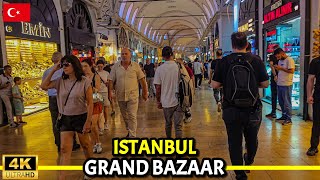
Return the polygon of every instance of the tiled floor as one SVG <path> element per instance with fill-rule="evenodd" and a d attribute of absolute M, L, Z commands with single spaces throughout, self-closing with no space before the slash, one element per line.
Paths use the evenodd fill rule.
<path fill-rule="evenodd" d="M 281 124 L 269 119 L 264 118 L 260 129 L 259 138 L 259 148 L 254 165 L 320 165 L 319 157 L 309 157 L 304 154 L 309 147 L 309 142 L 312 123 L 303 121 L 296 116 L 293 121 L 293 125 L 283 127 Z M 17 129 L 11 129 L 7 127 L 0 128 L 0 154 L 35 154 L 39 155 L 39 165 L 56 165 L 58 157 L 54 143 L 50 116 L 49 111 L 44 111 L 24 118 L 29 124 Z M 217 157 L 224 158 L 229 165 L 230 163 L 227 141 L 227 136 L 221 114 L 216 112 L 216 107 L 212 95 L 212 90 L 205 88 L 196 92 L 197 99 L 192 110 L 193 121 L 183 126 L 184 137 L 192 137 L 196 139 L 197 143 L 196 147 L 200 150 L 200 158 L 207 157 Z M 162 111 L 157 110 L 155 100 L 150 100 L 147 102 L 141 102 L 138 115 L 138 137 L 165 137 L 164 128 L 164 120 Z M 249 179 L 270 180 L 268 179 L 279 180 L 320 179 L 320 171 L 252 171 L 249 175 Z M 111 139 L 114 137 L 124 137 L 126 134 L 123 121 L 121 120 L 118 108 L 115 117 L 110 120 L 110 130 L 105 132 L 102 137 L 104 152 L 97 157 L 102 157 L 111 158 Z M 83 165 L 84 157 L 81 151 L 77 151 L 72 154 L 72 165 Z M 39 179 L 50 180 L 56 179 L 57 176 L 55 171 L 40 171 L 39 175 Z M 69 179 L 82 179 L 83 173 L 78 171 L 74 171 L 69 174 Z M 235 179 L 233 172 L 229 172 L 229 175 L 224 179 Z M 269 106 L 264 106 L 264 114 L 269 112 Z M 187 179 L 185 178 L 160 178 L 163 179 Z M 152 179 L 150 176 L 143 179 Z M 116 179 L 124 179 L 122 178 L 113 178 Z M 129 178 L 132 179 L 140 179 L 138 178 Z"/>

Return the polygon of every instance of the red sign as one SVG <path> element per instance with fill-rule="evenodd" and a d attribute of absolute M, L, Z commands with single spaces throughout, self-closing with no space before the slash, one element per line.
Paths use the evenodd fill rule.
<path fill-rule="evenodd" d="M 264 24 L 265 24 L 269 22 L 284 16 L 293 12 L 292 3 L 293 2 L 290 2 L 280 7 L 275 10 L 270 12 L 265 15 L 264 16 Z"/>
<path fill-rule="evenodd" d="M 267 32 L 267 35 L 268 37 L 273 36 L 277 34 L 277 30 L 275 30 L 277 29 L 273 30 L 269 32 Z"/>
<path fill-rule="evenodd" d="M 31 11 L 30 4 L 28 3 L 13 3 L 9 4 L 3 4 L 3 21 L 6 22 L 30 22 Z"/>

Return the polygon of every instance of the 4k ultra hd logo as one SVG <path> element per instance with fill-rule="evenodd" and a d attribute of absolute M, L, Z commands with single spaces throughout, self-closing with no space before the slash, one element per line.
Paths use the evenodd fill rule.
<path fill-rule="evenodd" d="M 2 178 L 5 179 L 38 179 L 38 156 L 36 155 L 3 155 L 3 162 L 2 160 L 3 167 Z"/>

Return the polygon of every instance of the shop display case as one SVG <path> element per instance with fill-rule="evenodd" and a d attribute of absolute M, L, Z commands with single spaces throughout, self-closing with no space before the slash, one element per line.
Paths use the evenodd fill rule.
<path fill-rule="evenodd" d="M 46 108 L 48 105 L 48 101 L 47 96 L 45 91 L 41 90 L 40 86 L 43 73 L 48 68 L 53 65 L 51 58 L 52 54 L 57 50 L 57 44 L 53 43 L 42 42 L 27 40 L 17 39 L 13 39 L 7 38 L 6 42 L 7 52 L 7 56 L 8 64 L 12 66 L 12 77 L 22 77 L 22 84 L 20 88 L 24 97 L 24 101 L 26 112 L 26 114 Z"/>

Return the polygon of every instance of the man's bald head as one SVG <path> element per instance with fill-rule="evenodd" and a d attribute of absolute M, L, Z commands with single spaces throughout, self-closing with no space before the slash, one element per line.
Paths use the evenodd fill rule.
<path fill-rule="evenodd" d="M 131 52 L 129 48 L 123 48 L 121 52 L 121 57 L 122 61 L 131 61 Z"/>

